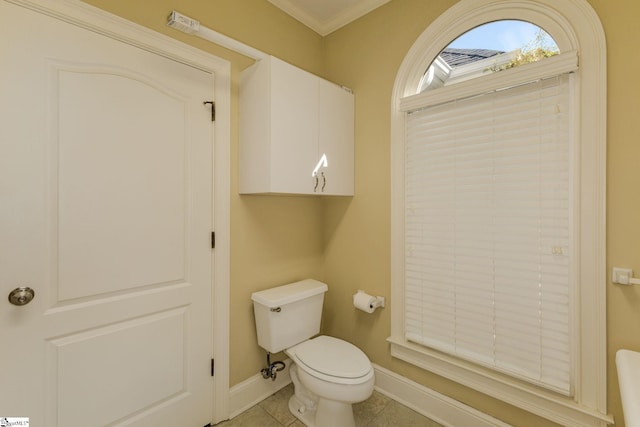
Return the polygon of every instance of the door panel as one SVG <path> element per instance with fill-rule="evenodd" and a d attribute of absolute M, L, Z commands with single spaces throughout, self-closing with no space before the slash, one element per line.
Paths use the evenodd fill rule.
<path fill-rule="evenodd" d="M 5 346 L 0 367 L 0 416 L 30 417 L 31 425 L 62 427 L 113 426 L 203 426 L 212 420 L 213 383 L 209 373 L 213 335 L 211 317 L 212 262 L 209 237 L 212 225 L 212 125 L 208 108 L 201 103 L 213 96 L 213 75 L 133 46 L 0 0 L 0 94 L 0 341 Z M 31 303 L 20 307 L 11 305 L 5 295 L 18 286 L 31 286 L 37 294 Z"/>
<path fill-rule="evenodd" d="M 59 395 L 58 410 L 59 426 L 108 425 L 118 420 L 122 420 L 138 411 L 155 407 L 167 399 L 184 397 L 188 393 L 186 373 L 183 368 L 186 356 L 184 345 L 187 311 L 182 308 L 98 328 L 49 341 L 51 354 L 57 359 L 57 387 Z M 83 405 L 77 405 L 88 396 L 99 396 L 110 404 L 104 405 L 101 400 L 91 399 Z M 162 354 L 163 364 L 148 363 Z M 95 360 L 106 363 L 96 370 Z M 144 381 L 131 381 L 131 378 L 144 378 Z M 127 388 L 118 386 L 127 383 Z"/>
<path fill-rule="evenodd" d="M 58 95 L 58 178 L 59 285 L 58 295 L 61 300 L 97 295 L 131 288 L 185 280 L 186 239 L 185 226 L 189 206 L 186 171 L 187 147 L 185 115 L 188 104 L 176 94 L 169 94 L 137 75 L 127 75 L 121 71 L 94 67 L 87 69 L 56 69 L 57 75 L 50 89 Z"/>

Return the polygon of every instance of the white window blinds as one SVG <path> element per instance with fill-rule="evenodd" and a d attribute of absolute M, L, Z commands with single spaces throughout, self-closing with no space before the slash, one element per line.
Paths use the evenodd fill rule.
<path fill-rule="evenodd" d="M 571 126 L 569 73 L 409 112 L 406 121 L 405 185 L 405 328 L 407 340 L 481 364 L 565 394 L 571 395 L 570 306 L 572 238 L 570 130 Z"/>

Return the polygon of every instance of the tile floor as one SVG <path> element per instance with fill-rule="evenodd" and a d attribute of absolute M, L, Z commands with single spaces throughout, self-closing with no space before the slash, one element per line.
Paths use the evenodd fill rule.
<path fill-rule="evenodd" d="M 354 416 L 357 427 L 444 427 L 439 424 L 375 391 L 373 395 L 364 402 L 354 405 Z M 291 384 L 231 420 L 216 424 L 216 427 L 304 427 L 303 423 L 293 416 L 288 409 L 288 401 L 294 389 Z"/>

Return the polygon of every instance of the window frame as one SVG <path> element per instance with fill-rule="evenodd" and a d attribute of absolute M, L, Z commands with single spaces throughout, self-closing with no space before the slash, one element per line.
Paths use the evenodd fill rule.
<path fill-rule="evenodd" d="M 604 31 L 595 12 L 585 0 L 558 3 L 551 0 L 461 0 L 435 20 L 422 34 L 408 52 L 397 74 L 391 101 L 391 175 L 392 179 L 391 202 L 391 335 L 388 339 L 391 345 L 391 355 L 478 391 L 563 425 L 574 426 L 606 426 L 614 421 L 607 413 L 606 320 L 606 256 L 605 221 L 606 205 L 605 190 L 606 168 L 606 51 Z M 574 79 L 577 110 L 574 130 L 577 139 L 576 168 L 580 184 L 577 194 L 579 262 L 574 272 L 578 284 L 573 302 L 574 321 L 574 395 L 566 397 L 406 341 L 404 331 L 404 150 L 406 113 L 401 110 L 401 99 L 417 94 L 419 82 L 424 72 L 442 49 L 458 36 L 482 24 L 503 19 L 515 19 L 528 21 L 542 28 L 554 38 L 561 52 L 577 51 L 581 68 Z M 420 95 L 428 96 L 428 91 Z"/>

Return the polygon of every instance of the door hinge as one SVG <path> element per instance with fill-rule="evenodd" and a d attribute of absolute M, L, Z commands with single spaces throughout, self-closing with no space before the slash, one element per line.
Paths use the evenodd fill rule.
<path fill-rule="evenodd" d="M 214 122 L 215 122 L 215 115 L 216 111 L 215 106 L 215 102 L 213 101 L 204 101 L 203 104 L 205 105 L 210 104 L 211 106 L 211 121 Z"/>
<path fill-rule="evenodd" d="M 215 232 L 211 232 L 211 248 L 215 248 Z"/>
<path fill-rule="evenodd" d="M 215 363 L 213 357 L 211 360 L 211 374 L 212 378 L 214 376 L 215 368 Z"/>

